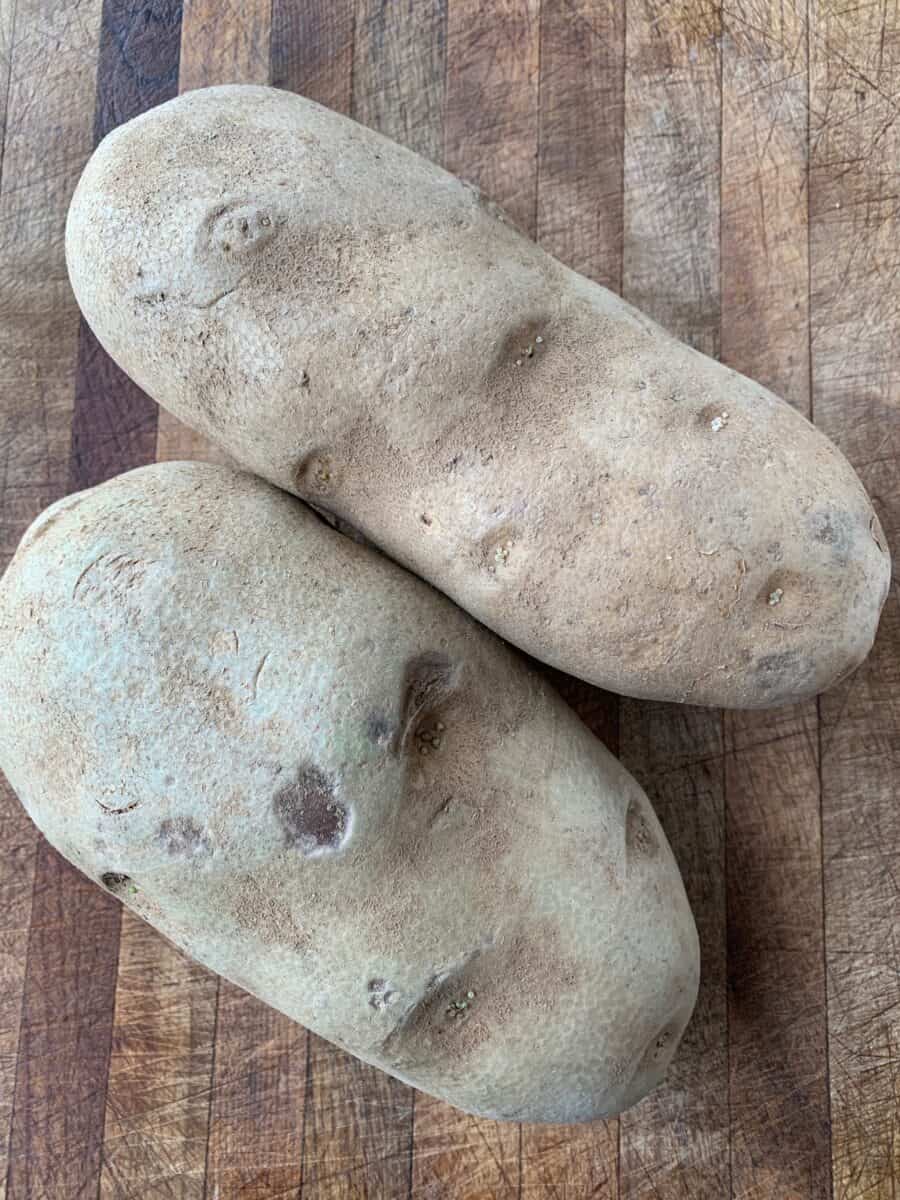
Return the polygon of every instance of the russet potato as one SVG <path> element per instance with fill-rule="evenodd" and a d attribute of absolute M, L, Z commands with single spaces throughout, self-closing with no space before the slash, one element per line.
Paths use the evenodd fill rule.
<path fill-rule="evenodd" d="M 698 939 L 673 854 L 643 792 L 531 667 L 444 597 L 374 551 L 334 532 L 296 499 L 247 474 L 203 464 L 175 463 L 143 468 L 54 504 L 30 527 L 0 586 L 0 764 L 36 824 L 61 853 L 195 958 L 356 1055 L 469 1111 L 506 1120 L 579 1121 L 614 1113 L 638 1100 L 661 1079 L 691 1014 L 698 983 Z"/>
<path fill-rule="evenodd" d="M 511 642 L 557 667 L 623 694 L 747 708 L 789 703 L 814 694 L 849 673 L 870 650 L 891 568 L 884 535 L 860 481 L 838 450 L 796 411 L 761 386 L 680 343 L 619 298 L 566 268 L 526 238 L 472 187 L 368 129 L 295 95 L 262 87 L 228 86 L 190 92 L 115 129 L 99 146 L 83 174 L 68 215 L 67 256 L 76 298 L 100 341 L 134 379 L 175 414 L 214 439 L 246 468 L 338 516 Z"/>

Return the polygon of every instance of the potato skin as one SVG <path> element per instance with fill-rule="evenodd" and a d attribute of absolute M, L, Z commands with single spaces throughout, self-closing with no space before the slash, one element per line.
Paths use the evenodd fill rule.
<path fill-rule="evenodd" d="M 883 533 L 859 479 L 835 447 L 796 412 L 765 389 L 683 345 L 611 293 L 564 268 L 510 225 L 476 190 L 360 125 L 294 95 L 266 88 L 229 86 L 191 92 L 119 127 L 105 139 L 84 171 L 67 222 L 67 256 L 75 295 L 100 341 L 138 382 L 179 417 L 219 442 L 242 466 L 338 515 L 508 640 L 554 666 L 624 694 L 748 708 L 790 703 L 816 693 L 854 669 L 871 647 L 891 570 Z"/>
<path fill-rule="evenodd" d="M 691 1013 L 699 980 L 696 932 L 672 852 L 642 790 L 532 669 L 446 599 L 375 552 L 333 532 L 295 499 L 244 473 L 202 464 L 176 463 L 143 468 L 55 504 L 30 527 L 0 586 L 0 763 L 29 813 L 58 850 L 194 957 L 354 1054 L 470 1111 L 497 1118 L 577 1122 L 612 1113 L 635 1101 L 661 1079 Z"/>

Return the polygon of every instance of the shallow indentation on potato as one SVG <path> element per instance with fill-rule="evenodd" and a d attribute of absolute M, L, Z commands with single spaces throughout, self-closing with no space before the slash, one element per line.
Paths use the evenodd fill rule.
<path fill-rule="evenodd" d="M 197 235 L 197 248 L 201 255 L 217 252 L 227 256 L 243 256 L 258 250 L 272 239 L 278 231 L 279 223 L 274 213 L 268 207 L 243 198 L 226 204 L 216 204 L 204 217 Z"/>
<path fill-rule="evenodd" d="M 398 996 L 397 991 L 391 987 L 390 983 L 381 977 L 369 980 L 367 987 L 369 1006 L 378 1011 L 383 1011 L 395 1002 Z"/>
<path fill-rule="evenodd" d="M 281 788 L 272 800 L 275 814 L 283 830 L 286 847 L 299 849 L 306 857 L 316 857 L 339 850 L 346 842 L 350 831 L 351 815 L 348 809 L 337 797 L 334 781 L 314 764 L 306 764 L 300 768 L 294 780 Z"/>
<path fill-rule="evenodd" d="M 731 418 L 728 410 L 720 405 L 708 404 L 701 409 L 696 419 L 699 426 L 709 432 L 714 433 L 720 433 L 727 429 Z"/>
<path fill-rule="evenodd" d="M 500 341 L 491 368 L 491 375 L 499 369 L 504 370 L 510 368 L 519 369 L 538 364 L 546 351 L 548 343 L 547 329 L 548 317 L 544 313 L 524 322 L 508 333 Z"/>
<path fill-rule="evenodd" d="M 178 816 L 165 819 L 159 826 L 158 837 L 161 844 L 168 854 L 172 856 L 190 855 L 199 852 L 207 852 L 209 848 L 208 840 L 202 830 L 189 817 Z"/>
<path fill-rule="evenodd" d="M 769 575 L 757 594 L 756 601 L 768 618 L 780 621 L 796 616 L 808 597 L 809 581 L 796 572 L 789 570 L 776 570 Z"/>
<path fill-rule="evenodd" d="M 458 686 L 460 669 L 441 651 L 428 651 L 413 657 L 407 662 L 404 672 L 400 747 L 415 748 L 421 754 L 423 749 L 439 749 L 445 730 L 445 723 L 439 716 L 439 709 Z M 433 747 L 435 737 L 439 746 Z"/>
<path fill-rule="evenodd" d="M 518 526 L 511 522 L 506 522 L 494 529 L 481 540 L 478 550 L 480 564 L 487 573 L 493 575 L 501 575 L 515 560 L 515 549 L 518 539 Z"/>
<path fill-rule="evenodd" d="M 629 856 L 640 858 L 651 858 L 655 857 L 659 849 L 658 841 L 644 812 L 644 807 L 641 801 L 635 797 L 630 800 L 626 813 L 625 824 L 625 834 L 626 850 Z"/>
<path fill-rule="evenodd" d="M 314 451 L 301 460 L 295 471 L 295 487 L 300 495 L 327 496 L 334 492 L 337 480 L 334 461 L 331 456 L 322 451 Z"/>
<path fill-rule="evenodd" d="M 419 997 L 407 1009 L 382 1044 L 381 1051 L 398 1064 L 417 1061 L 445 1047 L 456 1056 L 474 1050 L 486 1040 L 490 1033 L 487 1023 L 478 1019 L 479 981 L 472 969 L 481 955 L 481 949 L 476 949 L 458 965 L 435 971 L 426 981 Z"/>

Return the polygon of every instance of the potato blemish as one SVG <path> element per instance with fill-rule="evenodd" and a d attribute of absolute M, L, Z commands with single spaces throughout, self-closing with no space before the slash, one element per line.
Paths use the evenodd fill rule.
<path fill-rule="evenodd" d="M 632 799 L 629 803 L 626 814 L 625 829 L 626 848 L 629 856 L 648 858 L 654 857 L 659 849 L 657 840 L 644 814 L 641 803 L 636 799 Z"/>
<path fill-rule="evenodd" d="M 336 797 L 335 783 L 313 763 L 300 768 L 294 781 L 288 784 L 277 793 L 273 802 L 275 814 L 283 830 L 286 846 L 299 849 L 306 857 L 317 857 L 340 849 L 346 841 L 350 831 L 351 813 Z"/>
<path fill-rule="evenodd" d="M 208 841 L 202 830 L 188 817 L 180 816 L 164 820 L 159 827 L 159 841 L 171 856 L 189 855 L 199 851 L 209 851 Z"/>

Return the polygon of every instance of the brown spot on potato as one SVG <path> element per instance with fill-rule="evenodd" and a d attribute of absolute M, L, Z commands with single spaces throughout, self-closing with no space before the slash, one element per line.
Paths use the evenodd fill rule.
<path fill-rule="evenodd" d="M 637 798 L 632 798 L 629 803 L 626 814 L 625 825 L 625 834 L 626 850 L 628 854 L 640 858 L 654 858 L 659 850 L 659 845 L 656 837 L 645 815 L 642 802 Z"/>
<path fill-rule="evenodd" d="M 130 877 L 126 874 L 115 872 L 107 872 L 101 875 L 101 884 L 114 895 L 123 895 L 131 883 Z"/>
<path fill-rule="evenodd" d="M 205 851 L 209 849 L 208 841 L 202 830 L 189 817 L 179 816 L 164 820 L 159 826 L 158 839 L 168 853 L 173 856 L 189 855 L 199 851 Z"/>
<path fill-rule="evenodd" d="M 345 840 L 349 824 L 349 810 L 336 798 L 334 782 L 314 764 L 308 764 L 300 768 L 294 780 L 276 792 L 273 803 L 275 814 L 284 832 L 286 846 L 300 850 L 305 856 L 315 856 L 339 849 Z"/>

